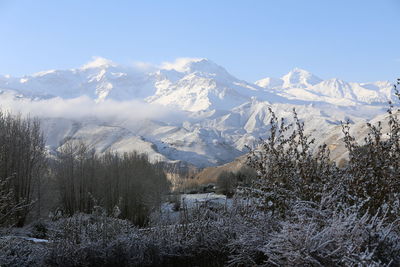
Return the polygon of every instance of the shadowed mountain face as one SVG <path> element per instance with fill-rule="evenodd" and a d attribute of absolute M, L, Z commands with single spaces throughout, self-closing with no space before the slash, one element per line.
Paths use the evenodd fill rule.
<path fill-rule="evenodd" d="M 63 140 L 67 137 L 71 140 L 82 140 L 101 153 L 108 151 L 126 151 L 135 150 L 148 154 L 152 162 L 159 161 L 172 163 L 183 162 L 200 167 L 212 166 L 226 163 L 247 152 L 245 145 L 252 145 L 261 137 L 266 137 L 270 118 L 269 107 L 276 111 L 277 116 L 287 118 L 290 122 L 292 108 L 296 108 L 300 118 L 305 121 L 306 131 L 319 139 L 327 138 L 341 121 L 349 119 L 356 123 L 368 120 L 384 112 L 388 100 L 394 99 L 391 83 L 387 82 L 357 83 L 347 82 L 336 79 L 323 80 L 304 70 L 296 68 L 280 78 L 265 78 L 253 83 L 241 80 L 229 74 L 226 69 L 207 59 L 179 59 L 174 62 L 148 68 L 122 66 L 103 58 L 98 58 L 78 68 L 67 70 L 51 70 L 21 77 L 0 76 L 0 107 L 18 112 L 27 113 L 41 117 L 49 149 L 54 150 L 63 145 Z"/>

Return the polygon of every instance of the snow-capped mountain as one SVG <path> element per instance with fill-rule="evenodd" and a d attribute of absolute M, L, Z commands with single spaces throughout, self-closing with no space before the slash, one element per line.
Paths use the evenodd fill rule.
<path fill-rule="evenodd" d="M 317 137 L 324 137 L 343 120 L 350 119 L 355 123 L 364 121 L 384 112 L 387 100 L 393 98 L 392 85 L 388 82 L 360 83 L 345 82 L 337 79 L 323 80 L 307 71 L 296 68 L 280 78 L 266 78 L 253 83 L 241 80 L 231 75 L 226 69 L 207 59 L 181 59 L 150 68 L 141 68 L 134 66 L 122 66 L 106 59 L 98 58 L 78 68 L 67 70 L 51 70 L 21 77 L 0 76 L 0 107 L 12 109 L 41 116 L 49 148 L 54 150 L 63 145 L 64 140 L 82 140 L 101 153 L 107 151 L 125 151 L 136 150 L 149 155 L 150 160 L 172 162 L 182 161 L 201 167 L 226 163 L 246 152 L 246 145 L 253 145 L 259 138 L 267 135 L 271 115 L 268 108 L 272 107 L 279 117 L 291 118 L 293 106 L 301 118 L 306 122 L 307 131 Z"/>
<path fill-rule="evenodd" d="M 187 60 L 185 64 L 181 64 L 177 67 L 170 66 L 169 72 L 174 71 L 180 74 L 180 79 L 176 81 L 171 81 L 166 75 L 162 77 L 166 70 L 159 70 L 160 80 L 156 85 L 157 89 L 156 94 L 146 99 L 152 103 L 156 103 L 173 106 L 185 110 L 194 112 L 211 109 L 219 109 L 228 110 L 250 99 L 248 90 L 256 90 L 253 86 L 245 82 L 242 82 L 231 76 L 226 70 L 212 62 L 205 59 Z"/>
<path fill-rule="evenodd" d="M 272 90 L 281 96 L 293 99 L 316 102 L 324 102 L 342 106 L 357 105 L 364 105 L 384 103 L 393 99 L 392 85 L 386 81 L 367 83 L 346 82 L 336 78 L 325 80 L 321 79 L 307 71 L 296 68 L 280 78 L 265 78 L 255 82 L 259 86 L 268 90 Z"/>

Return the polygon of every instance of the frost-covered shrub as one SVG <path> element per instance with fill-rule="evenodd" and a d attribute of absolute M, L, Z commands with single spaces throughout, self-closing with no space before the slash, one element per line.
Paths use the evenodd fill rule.
<path fill-rule="evenodd" d="M 220 206 L 216 205 L 210 206 L 206 203 L 191 209 L 187 209 L 184 205 L 180 212 L 180 219 L 178 223 L 173 225 L 167 225 L 162 221 L 157 221 L 151 228 L 147 236 L 156 244 L 159 249 L 162 263 L 172 266 L 190 266 L 194 265 L 203 266 L 221 266 L 227 259 L 229 252 L 227 244 L 235 234 L 232 227 L 229 214 L 223 205 Z"/>
<path fill-rule="evenodd" d="M 250 152 L 248 158 L 249 165 L 257 171 L 258 177 L 252 187 L 242 189 L 262 209 L 269 210 L 284 217 L 287 210 L 297 201 L 310 201 L 323 204 L 324 208 L 334 208 L 338 206 L 344 209 L 349 206 L 357 206 L 361 208 L 362 213 L 374 214 L 383 208 L 388 211 L 388 219 L 394 220 L 400 213 L 400 121 L 398 114 L 400 110 L 395 111 L 391 104 L 388 111 L 388 132 L 384 135 L 382 123 L 378 121 L 377 125 L 367 124 L 369 131 L 363 143 L 357 143 L 351 134 L 349 122 L 342 124 L 345 145 L 349 153 L 349 160 L 347 165 L 340 169 L 333 165 L 329 159 L 329 152 L 325 145 L 318 148 L 311 147 L 315 141 L 304 133 L 304 124 L 299 120 L 294 110 L 294 124 L 286 124 L 283 119 L 279 120 L 271 110 L 271 124 L 269 136 L 266 140 L 261 140 L 259 147 Z"/>
<path fill-rule="evenodd" d="M 354 137 L 350 135 L 349 123 L 343 125 L 344 140 L 349 153 L 349 163 L 340 169 L 331 163 L 325 146 L 312 150 L 313 139 L 304 134 L 304 126 L 294 111 L 294 124 L 286 124 L 284 120 L 279 120 L 271 110 L 271 131 L 268 139 L 262 140 L 260 146 L 249 154 L 248 164 L 257 171 L 258 177 L 251 187 L 240 188 L 241 195 L 261 214 L 270 214 L 273 224 L 272 230 L 261 233 L 262 224 L 256 224 L 255 228 L 245 227 L 240 237 L 231 241 L 230 265 L 262 264 L 277 266 L 299 265 L 306 266 L 380 266 L 385 265 L 396 266 L 400 264 L 400 232 L 399 225 L 400 203 L 400 121 L 392 105 L 388 111 L 388 133 L 383 135 L 382 124 L 373 125 L 367 124 L 369 132 L 362 144 L 356 143 Z"/>
<path fill-rule="evenodd" d="M 261 142 L 257 148 L 250 151 L 248 158 L 248 164 L 257 171 L 258 177 L 255 181 L 252 187 L 244 189 L 249 193 L 249 197 L 258 199 L 260 208 L 270 210 L 283 216 L 291 205 L 293 201 L 301 200 L 308 201 L 319 201 L 332 185 L 332 176 L 337 172 L 337 168 L 329 161 L 329 152 L 325 146 L 318 147 L 318 153 L 314 153 L 312 146 L 315 140 L 306 135 L 304 131 L 304 123 L 298 118 L 295 110 L 293 110 L 294 119 L 294 123 L 287 124 L 283 118 L 279 120 L 270 108 L 271 117 L 269 137 Z"/>
<path fill-rule="evenodd" d="M 53 227 L 60 230 L 55 232 L 54 231 L 52 238 L 59 239 L 72 244 L 78 244 L 88 242 L 95 242 L 106 243 L 118 236 L 118 235 L 128 233 L 133 226 L 128 221 L 109 217 L 104 214 L 84 214 L 80 213 L 68 218 L 61 219 L 55 222 Z"/>
<path fill-rule="evenodd" d="M 56 234 L 46 258 L 46 264 L 52 266 L 166 266 L 190 266 L 194 265 L 201 266 L 222 266 L 227 259 L 229 253 L 227 244 L 232 237 L 232 227 L 222 215 L 205 207 L 200 207 L 196 210 L 186 211 L 180 224 L 172 225 L 166 225 L 160 221 L 148 228 L 141 228 L 132 227 L 129 222 L 110 218 L 93 218 L 87 215 L 77 215 L 61 221 L 56 228 L 62 228 L 61 233 Z"/>
<path fill-rule="evenodd" d="M 342 172 L 341 182 L 344 186 L 344 190 L 342 196 L 341 201 L 353 205 L 360 206 L 363 212 L 368 212 L 374 214 L 383 208 L 388 211 L 387 215 L 391 221 L 397 219 L 400 213 L 400 120 L 398 116 L 400 110 L 394 108 L 393 104 L 389 103 L 386 132 L 384 135 L 383 130 L 383 125 L 380 121 L 375 126 L 367 122 L 368 132 L 363 143 L 357 143 L 354 138 L 350 133 L 350 129 L 349 122 L 342 124 L 342 128 L 344 135 L 344 140 L 346 147 L 349 152 L 349 162 Z M 395 93 L 400 99 L 400 94 L 398 90 L 400 83 L 400 78 L 394 88 Z"/>
<path fill-rule="evenodd" d="M 358 209 L 353 207 L 342 210 L 320 209 L 319 203 L 297 201 L 287 212 L 287 216 L 283 219 L 268 212 L 261 211 L 242 198 L 235 198 L 231 206 L 212 206 L 202 205 L 190 210 L 184 208 L 180 210 L 181 216 L 180 222 L 173 224 L 162 219 L 156 220 L 148 228 L 136 228 L 128 221 L 98 215 L 77 214 L 70 218 L 61 219 L 48 226 L 49 243 L 35 244 L 28 242 L 0 242 L 0 264 L 8 266 L 227 266 L 253 266 L 257 265 L 276 266 L 374 266 L 392 263 L 392 267 L 400 264 L 400 251 L 399 222 L 387 223 L 382 215 L 371 216 L 367 213 L 361 216 Z"/>
<path fill-rule="evenodd" d="M 349 151 L 349 162 L 345 169 L 342 181 L 346 188 L 345 200 L 353 205 L 363 204 L 363 210 L 374 214 L 384 204 L 389 210 L 389 216 L 395 218 L 400 212 L 400 205 L 399 201 L 400 195 L 400 121 L 397 116 L 393 111 L 391 106 L 389 110 L 389 116 L 388 125 L 389 131 L 386 135 L 382 133 L 382 125 L 380 121 L 377 125 L 367 124 L 370 133 L 365 137 L 363 145 L 355 142 L 353 137 L 349 134 L 349 127 L 348 123 L 343 125 L 343 131 L 345 135 L 345 140 L 346 146 Z"/>
<path fill-rule="evenodd" d="M 52 241 L 46 259 L 46 264 L 52 266 L 105 266 L 108 257 L 107 253 L 107 249 L 111 242 L 123 236 L 128 235 L 134 231 L 135 227 L 127 221 L 105 216 L 105 213 L 100 211 L 92 214 L 77 214 L 68 218 L 61 219 L 53 223 L 54 231 L 49 234 Z"/>
<path fill-rule="evenodd" d="M 16 237 L 0 237 L 0 266 L 19 266 L 23 267 L 38 266 L 44 266 L 44 255 L 46 255 L 47 249 L 46 244 L 36 244 L 31 241 Z"/>
<path fill-rule="evenodd" d="M 262 250 L 267 259 L 267 263 L 274 265 L 333 266 L 380 266 L 391 263 L 396 265 L 400 263 L 400 237 L 398 231 L 393 225 L 385 223 L 385 218 L 377 215 L 373 216 L 367 213 L 361 216 L 358 210 L 354 210 L 350 209 L 345 211 L 331 212 L 326 212 L 314 211 L 317 216 L 303 215 L 306 213 L 297 207 L 298 210 L 293 212 L 293 218 L 281 222 L 279 230 L 269 234 L 268 238 L 263 246 Z"/>
<path fill-rule="evenodd" d="M 360 211 L 355 208 L 349 208 L 345 210 L 319 210 L 318 205 L 308 202 L 299 202 L 289 210 L 290 215 L 284 219 L 278 220 L 274 217 L 265 216 L 264 220 L 251 220 L 252 225 L 239 224 L 240 230 L 236 239 L 231 240 L 230 247 L 231 254 L 227 263 L 232 266 L 256 265 L 277 266 L 382 266 L 386 265 L 397 266 L 400 262 L 400 240 L 399 225 L 387 223 L 384 217 L 378 215 L 373 216 L 366 213 L 360 217 Z"/>

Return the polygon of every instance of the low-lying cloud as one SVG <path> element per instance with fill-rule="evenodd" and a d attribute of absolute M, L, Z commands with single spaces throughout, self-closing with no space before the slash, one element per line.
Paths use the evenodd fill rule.
<path fill-rule="evenodd" d="M 138 100 L 123 101 L 107 100 L 101 102 L 97 102 L 89 97 L 85 96 L 69 99 L 65 99 L 58 97 L 47 99 L 32 100 L 28 98 L 19 98 L 12 94 L 4 93 L 0 95 L 0 109 L 4 111 L 43 118 L 58 118 L 77 119 L 90 118 L 94 117 L 103 120 L 124 120 L 130 122 L 136 122 L 144 119 L 167 121 L 175 121 L 182 120 L 184 116 L 183 113 L 164 106 L 148 103 Z"/>

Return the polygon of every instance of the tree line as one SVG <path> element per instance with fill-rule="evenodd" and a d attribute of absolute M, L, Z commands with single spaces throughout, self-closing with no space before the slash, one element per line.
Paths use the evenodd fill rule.
<path fill-rule="evenodd" d="M 169 190 L 169 183 L 161 167 L 150 163 L 146 155 L 140 154 L 134 152 L 121 154 L 109 152 L 99 156 L 93 149 L 89 149 L 86 145 L 80 142 L 67 142 L 60 150 L 57 154 L 57 159 L 53 164 L 54 177 L 58 182 L 60 195 L 63 211 L 70 216 L 78 212 L 91 213 L 95 207 L 102 207 L 106 213 L 112 216 L 128 219 L 139 225 L 145 225 L 149 215 L 153 208 L 161 204 L 161 196 Z"/>
<path fill-rule="evenodd" d="M 55 212 L 64 216 L 71 216 L 77 212 L 90 213 L 96 209 L 100 209 L 111 216 L 127 219 L 138 225 L 143 225 L 147 224 L 149 213 L 160 205 L 162 195 L 168 191 L 170 185 L 160 165 L 150 163 L 146 155 L 142 155 L 135 152 L 120 154 L 111 152 L 99 155 L 83 143 L 75 140 L 66 140 L 61 148 L 56 152 L 55 157 L 50 157 L 45 146 L 45 139 L 40 128 L 40 123 L 38 119 L 5 113 L 0 111 L 0 225 L 6 226 L 23 226 L 29 215 L 34 217 L 31 211 L 35 208 L 49 207 Z M 42 203 L 46 201 L 51 203 Z"/>
<path fill-rule="evenodd" d="M 14 116 L 0 111 L 0 224 L 11 223 L 22 227 L 32 206 L 34 198 L 32 194 L 35 183 L 40 183 L 40 179 L 43 174 L 46 167 L 46 155 L 44 138 L 40 128 L 40 124 L 37 119 L 23 118 L 20 115 Z"/>

